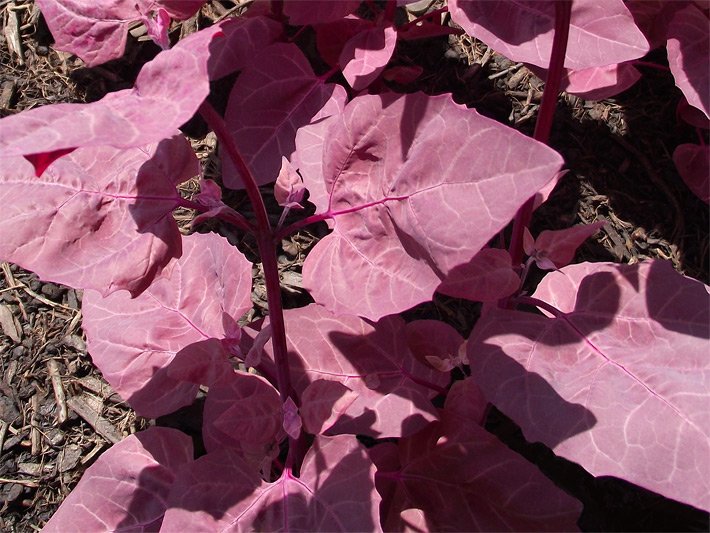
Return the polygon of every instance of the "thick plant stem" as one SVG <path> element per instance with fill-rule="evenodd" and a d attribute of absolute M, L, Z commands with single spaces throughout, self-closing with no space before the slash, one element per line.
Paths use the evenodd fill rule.
<path fill-rule="evenodd" d="M 562 78 L 569 33 L 571 9 L 571 0 L 560 0 L 555 2 L 555 30 L 547 79 L 533 137 L 537 141 L 547 144 L 549 139 Z M 514 220 L 513 229 L 509 251 L 512 258 L 512 263 L 515 268 L 522 264 L 523 254 L 523 229 L 529 226 L 532 216 L 535 198 L 531 197 L 520 209 Z"/>
<path fill-rule="evenodd" d="M 274 237 L 265 206 L 256 182 L 229 133 L 223 119 L 207 101 L 200 108 L 200 113 L 214 132 L 239 172 L 254 211 L 256 219 L 256 236 L 263 267 L 266 287 L 270 321 L 272 329 L 272 343 L 277 371 L 277 383 L 282 405 L 292 393 L 287 355 L 287 349 L 284 318 L 280 290 L 280 283 Z"/>

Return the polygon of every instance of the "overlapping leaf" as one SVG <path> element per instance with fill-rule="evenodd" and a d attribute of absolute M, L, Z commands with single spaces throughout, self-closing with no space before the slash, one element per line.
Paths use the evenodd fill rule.
<path fill-rule="evenodd" d="M 407 346 L 404 321 L 398 317 L 387 317 L 373 326 L 356 316 L 334 315 L 321 306 L 311 305 L 302 309 L 285 311 L 286 328 L 290 354 L 291 376 L 294 388 L 299 395 L 304 393 L 308 386 L 318 380 L 337 381 L 357 395 L 330 429 L 331 434 L 345 433 L 370 435 L 374 437 L 391 437 L 410 434 L 418 430 L 435 418 L 436 412 L 430 400 L 449 380 L 448 374 L 438 372 L 417 361 Z M 270 343 L 266 348 L 269 354 L 271 349 Z"/>
<path fill-rule="evenodd" d="M 448 402 L 442 414 L 444 422 L 430 426 L 418 434 L 401 440 L 398 445 L 388 443 L 377 446 L 371 452 L 378 467 L 377 487 L 382 496 L 387 514 L 382 519 L 385 530 L 398 531 L 413 518 L 421 529 L 434 531 L 574 531 L 582 505 L 560 490 L 533 465 L 512 451 L 476 423 L 480 412 L 470 408 L 473 402 L 480 410 L 482 398 L 462 383 L 459 393 Z M 404 513 L 405 510 L 419 510 L 419 514 Z"/>
<path fill-rule="evenodd" d="M 560 309 L 558 318 L 492 308 L 477 324 L 468 345 L 472 376 L 478 380 L 487 397 L 520 425 L 529 440 L 544 442 L 558 454 L 580 463 L 594 475 L 615 475 L 672 498 L 706 509 L 710 507 L 710 484 L 706 475 L 710 467 L 710 418 L 707 407 L 710 397 L 710 361 L 707 353 L 710 325 L 708 287 L 674 272 L 669 263 L 651 262 L 628 266 L 599 263 L 573 265 L 546 276 L 534 295 Z"/>
<path fill-rule="evenodd" d="M 175 130 L 193 116 L 209 92 L 209 79 L 220 77 L 241 66 L 238 62 L 252 56 L 255 50 L 274 39 L 274 25 L 257 18 L 244 21 L 228 21 L 193 34 L 182 40 L 173 48 L 163 52 L 143 67 L 133 88 L 111 93 L 96 102 L 85 104 L 59 104 L 32 109 L 0 120 L 0 158 L 52 153 L 79 147 L 108 145 L 120 148 L 128 148 L 156 142 L 173 135 Z"/>
<path fill-rule="evenodd" d="M 341 0 L 337 1 L 327 0 L 287 0 L 284 4 L 284 13 L 289 17 L 289 21 L 291 25 L 320 24 L 338 20 L 354 12 L 361 5 L 361 0 Z"/>
<path fill-rule="evenodd" d="M 170 266 L 170 270 L 135 299 L 121 290 L 103 299 L 97 292 L 87 291 L 84 296 L 82 308 L 89 352 L 104 376 L 119 394 L 144 416 L 155 417 L 169 413 L 193 401 L 198 387 L 197 383 L 206 383 L 209 378 L 219 377 L 211 374 L 209 366 L 204 368 L 205 376 L 192 375 L 187 381 L 182 371 L 171 376 L 170 367 L 178 354 L 199 349 L 198 358 L 210 357 L 204 350 L 214 353 L 217 360 L 226 357 L 219 339 L 239 339 L 240 332 L 236 320 L 251 307 L 251 265 L 239 251 L 215 234 L 195 234 L 184 239 L 184 254 Z"/>
<path fill-rule="evenodd" d="M 393 26 L 377 26 L 371 29 L 360 32 L 347 41 L 339 57 L 339 62 L 344 76 L 354 91 L 361 91 L 379 76 L 391 58 L 397 42 L 397 33 Z"/>
<path fill-rule="evenodd" d="M 155 427 L 128 437 L 104 452 L 98 460 L 86 470 L 81 480 L 42 530 L 49 532 L 82 531 L 158 531 L 167 507 L 166 501 L 179 468 L 193 461 L 192 441 L 187 435 L 175 429 Z"/>
<path fill-rule="evenodd" d="M 225 115 L 225 119 L 242 156 L 259 184 L 273 182 L 278 176 L 283 156 L 290 158 L 295 150 L 295 137 L 298 129 L 320 118 L 339 113 L 345 104 L 346 94 L 342 86 L 326 83 L 314 74 L 305 56 L 294 44 L 277 43 L 259 52 L 238 79 L 232 90 Z M 231 161 L 224 157 L 224 179 L 227 186 L 237 189 L 242 187 L 242 182 Z"/>
<path fill-rule="evenodd" d="M 483 41 L 496 51 L 513 61 L 519 61 L 547 68 L 550 60 L 553 36 L 555 13 L 554 3 L 543 0 L 490 0 L 486 1 L 466 0 L 449 0 L 449 9 L 453 20 L 471 35 Z M 643 34 L 634 23 L 633 17 L 621 0 L 576 0 L 572 5 L 571 21 L 567 51 L 564 66 L 573 69 L 584 69 L 609 65 L 642 57 L 650 48 Z"/>
<path fill-rule="evenodd" d="M 325 531 L 380 531 L 378 516 L 379 497 L 374 486 L 374 465 L 358 442 L 351 437 L 316 437 L 313 447 L 307 453 L 298 478 L 288 471 L 273 483 L 263 482 L 256 471 L 231 450 L 207 454 L 180 472 L 168 502 L 170 507 L 163 522 L 163 531 L 295 531 L 302 532 Z"/>
<path fill-rule="evenodd" d="M 125 47 L 129 24 L 138 20 L 148 21 L 157 10 L 164 9 L 169 16 L 182 20 L 189 18 L 204 4 L 204 0 L 115 0 L 109 3 L 86 0 L 37 0 L 55 40 L 55 45 L 58 49 L 72 53 L 80 57 L 90 66 L 96 66 L 109 60 L 121 57 Z"/>
<path fill-rule="evenodd" d="M 386 315 L 402 311 L 431 298 L 443 278 L 456 267 L 468 262 L 513 216 L 522 203 L 551 180 L 560 167 L 561 158 L 547 147 L 455 103 L 447 96 L 431 97 L 420 93 L 402 96 L 370 95 L 357 97 L 330 125 L 323 154 L 322 180 L 319 184 L 317 164 L 303 173 L 305 186 L 314 192 L 320 213 L 327 193 L 328 207 L 324 214 L 332 218 L 333 232 L 319 242 L 307 258 L 304 267 L 304 283 L 317 302 L 337 313 L 357 314 L 374 320 Z M 332 276 L 331 272 L 347 272 L 348 276 Z"/>
<path fill-rule="evenodd" d="M 0 158 L 0 199 L 5 207 L 5 217 L 0 229 L 0 258 L 17 263 L 46 279 L 79 288 L 95 289 L 105 294 L 125 288 L 135 294 L 145 289 L 168 262 L 181 254 L 181 238 L 171 213 L 180 198 L 175 186 L 199 173 L 199 164 L 187 140 L 179 134 L 156 144 L 122 150 L 106 147 L 80 149 L 57 161 L 39 178 L 35 177 L 32 166 L 22 158 Z"/>

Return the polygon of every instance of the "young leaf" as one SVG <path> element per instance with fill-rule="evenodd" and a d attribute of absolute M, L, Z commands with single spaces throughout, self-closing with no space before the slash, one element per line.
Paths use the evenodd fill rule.
<path fill-rule="evenodd" d="M 305 187 L 301 178 L 288 160 L 284 156 L 282 159 L 282 165 L 274 187 L 274 194 L 275 198 L 281 207 L 288 208 L 302 208 L 301 202 L 305 193 Z"/>
<path fill-rule="evenodd" d="M 456 267 L 468 262 L 509 221 L 524 202 L 553 178 L 561 164 L 561 158 L 549 148 L 455 103 L 446 95 L 432 97 L 417 93 L 402 96 L 386 95 L 365 95 L 353 100 L 329 127 L 323 157 L 323 176 L 329 203 L 325 215 L 333 218 L 334 231 L 319 242 L 308 256 L 303 267 L 304 284 L 316 301 L 337 313 L 356 314 L 374 320 L 386 315 L 399 312 L 430 299 L 444 277 Z M 320 213 L 323 185 L 311 182 L 319 178 L 306 171 L 302 173 L 307 189 L 315 191 Z M 331 276 L 335 272 L 348 272 L 349 276 Z"/>
<path fill-rule="evenodd" d="M 143 293 L 132 299 L 128 293 L 121 291 L 104 298 L 94 291 L 86 291 L 82 304 L 88 348 L 94 362 L 117 392 L 142 416 L 153 417 L 164 415 L 192 402 L 197 391 L 196 382 L 206 383 L 214 375 L 193 376 L 188 383 L 172 379 L 169 368 L 179 351 L 191 349 L 192 345 L 211 339 L 239 338 L 237 319 L 251 307 L 251 265 L 241 253 L 216 234 L 195 234 L 183 239 L 184 254 L 171 265 L 169 272 L 158 279 Z M 197 349 L 203 350 L 215 344 L 201 345 Z M 222 360 L 227 355 L 220 349 Z"/>
<path fill-rule="evenodd" d="M 708 287 L 674 272 L 670 264 L 658 261 L 626 266 L 602 263 L 586 263 L 568 266 L 545 277 L 534 296 L 558 308 L 561 314 L 555 319 L 517 311 L 489 308 L 476 325 L 469 342 L 469 358 L 473 375 L 489 399 L 519 424 L 530 441 L 541 441 L 552 448 L 557 454 L 577 462 L 594 475 L 613 475 L 688 504 L 707 509 L 710 505 L 710 483 L 706 474 L 710 468 L 710 421 L 708 414 L 710 363 L 707 354 L 710 325 Z"/>
<path fill-rule="evenodd" d="M 228 448 L 236 451 L 248 462 L 256 467 L 261 465 L 264 459 L 278 453 L 278 441 L 283 432 L 282 425 L 284 416 L 279 395 L 275 388 L 263 378 L 249 373 L 231 372 L 211 387 L 205 403 L 202 434 L 207 451 L 211 453 Z"/>
<path fill-rule="evenodd" d="M 122 150 L 107 147 L 80 149 L 54 162 L 40 179 L 36 177 L 30 164 L 20 158 L 0 158 L 0 199 L 5 207 L 5 220 L 0 229 L 0 258 L 17 263 L 36 273 L 43 279 L 81 288 L 98 290 L 105 294 L 121 289 L 137 294 L 144 290 L 171 259 L 181 254 L 181 240 L 177 225 L 171 214 L 180 199 L 175 185 L 199 173 L 199 163 L 186 139 L 178 134 L 157 144 Z"/>
<path fill-rule="evenodd" d="M 344 76 L 354 91 L 361 91 L 377 78 L 384 69 L 393 54 L 397 40 L 397 31 L 391 26 L 378 26 L 356 34 L 346 43 L 339 57 L 339 62 Z"/>
<path fill-rule="evenodd" d="M 287 43 L 276 43 L 262 50 L 253 57 L 252 61 L 240 76 L 232 89 L 226 111 L 225 119 L 240 151 L 258 183 L 263 184 L 273 182 L 277 177 L 281 167 L 282 155 L 290 158 L 295 149 L 295 137 L 298 129 L 320 118 L 339 113 L 345 103 L 346 95 L 344 87 L 334 84 L 328 84 L 314 74 L 306 58 L 296 45 Z M 242 183 L 231 161 L 226 156 L 223 160 L 224 181 L 227 186 L 234 189 L 242 188 Z"/>
<path fill-rule="evenodd" d="M 598 232 L 604 224 L 603 222 L 595 222 L 591 224 L 578 225 L 560 230 L 545 230 L 540 233 L 529 251 L 526 248 L 526 253 L 534 258 L 540 268 L 544 269 L 559 268 L 567 265 L 572 261 L 578 247 L 590 237 Z"/>
<path fill-rule="evenodd" d="M 516 62 L 524 62 L 548 69 L 550 61 L 555 14 L 554 3 L 543 0 L 519 0 L 515 1 L 495 0 L 482 1 L 470 0 L 449 0 L 449 9 L 452 19 L 470 35 L 483 41 L 497 52 Z M 642 57 L 650 48 L 643 34 L 634 23 L 633 18 L 622 0 L 575 0 L 572 6 L 569 40 L 564 66 L 573 69 L 583 69 L 614 64 Z"/>
<path fill-rule="evenodd" d="M 153 427 L 128 437 L 104 452 L 94 464 L 88 468 L 77 485 L 45 526 L 43 531 L 52 532 L 77 531 L 156 531 L 160 528 L 163 516 L 167 508 L 166 501 L 179 468 L 192 462 L 193 451 L 191 438 L 176 429 Z"/>
<path fill-rule="evenodd" d="M 298 478 L 288 471 L 273 483 L 263 482 L 255 469 L 229 449 L 205 455 L 180 471 L 169 499 L 169 507 L 162 526 L 167 531 L 311 531 L 381 531 L 377 512 L 380 500 L 374 486 L 374 465 L 357 441 L 351 437 L 316 437 L 313 446 L 306 455 Z"/>

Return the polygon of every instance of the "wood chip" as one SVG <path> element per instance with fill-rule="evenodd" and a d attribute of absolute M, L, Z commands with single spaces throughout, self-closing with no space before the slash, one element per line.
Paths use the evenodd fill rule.
<path fill-rule="evenodd" d="M 5 37 L 7 42 L 8 48 L 11 54 L 16 56 L 18 62 L 21 66 L 25 64 L 22 51 L 22 44 L 20 32 L 19 16 L 14 2 L 10 2 L 6 11 L 6 20 L 4 30 Z"/>
<path fill-rule="evenodd" d="M 82 448 L 75 444 L 69 444 L 60 451 L 58 459 L 58 469 L 60 473 L 67 472 L 74 469 L 81 459 L 82 452 Z"/>
<path fill-rule="evenodd" d="M 57 420 L 61 424 L 67 420 L 68 416 L 66 401 L 66 398 L 62 382 L 58 362 L 51 358 L 47 363 L 47 367 L 48 373 L 51 379 L 51 382 L 58 410 Z"/>
<path fill-rule="evenodd" d="M 21 341 L 21 330 L 14 317 L 12 312 L 8 306 L 4 304 L 0 304 L 0 328 L 5 335 L 10 338 L 13 342 L 18 343 Z"/>
<path fill-rule="evenodd" d="M 95 429 L 95 431 L 110 442 L 114 444 L 122 440 L 122 436 L 112 424 L 93 409 L 92 409 L 88 400 L 80 396 L 74 396 L 67 400 L 68 406 Z"/>

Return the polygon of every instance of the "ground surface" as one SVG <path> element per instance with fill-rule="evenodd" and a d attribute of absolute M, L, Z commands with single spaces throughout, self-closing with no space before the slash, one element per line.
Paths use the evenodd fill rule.
<path fill-rule="evenodd" d="M 43 281 L 16 266 L 3 263 L 0 273 L 0 531 L 29 531 L 42 526 L 92 462 L 115 441 L 156 422 L 138 418 L 111 390 L 90 362 L 81 328 L 80 292 Z M 534 230 L 563 228 L 579 222 L 605 221 L 603 230 L 580 249 L 578 260 L 632 263 L 649 258 L 669 259 L 679 271 L 708 283 L 708 209 L 682 184 L 669 157 L 676 145 L 693 140 L 692 131 L 676 121 L 674 114 L 679 95 L 668 72 L 649 68 L 640 83 L 612 100 L 591 103 L 566 94 L 560 101 L 552 145 L 564 155 L 570 171 L 549 201 L 535 215 Z M 0 117 L 51 103 L 96 100 L 107 92 L 129 87 L 142 64 L 158 52 L 154 44 L 131 35 L 125 59 L 92 69 L 83 68 L 80 60 L 51 48 L 51 38 L 32 0 L 0 1 Z M 543 85 L 530 72 L 487 50 L 485 46 L 464 36 L 399 47 L 394 61 L 398 64 L 423 66 L 424 74 L 416 84 L 396 89 L 452 92 L 457 100 L 530 135 Z M 539 465 L 552 479 L 586 503 L 580 526 L 589 530 L 708 530 L 707 515 L 613 479 L 595 479 L 576 466 L 557 459 L 544 447 L 526 445 L 515 427 L 501 415 L 492 416 L 487 427 Z M 281 259 L 286 307 L 303 305 L 307 298 L 299 289 L 302 257 L 325 230 L 316 227 L 284 243 Z M 476 315 L 476 305 L 442 297 L 407 314 L 443 319 L 468 335 Z M 196 121 L 186 128 L 210 178 L 219 176 L 214 139 L 204 136 L 204 126 Z M 214 0 L 203 9 L 201 22 L 217 18 L 236 5 L 232 2 Z M 255 265 L 254 316 L 266 313 L 265 292 Z M 199 429 L 194 411 L 159 422 Z M 248 255 L 252 242 L 219 226 L 212 228 L 224 233 Z M 234 193 L 230 201 L 248 212 L 245 199 Z M 13 27 L 22 47 L 16 55 L 11 44 Z M 188 232 L 190 212 L 175 215 Z M 196 181 L 183 187 L 187 197 L 196 191 Z M 655 54 L 646 59 L 664 64 L 663 54 Z M 307 46 L 307 32 L 299 38 Z M 193 28 L 188 20 L 182 31 Z"/>

